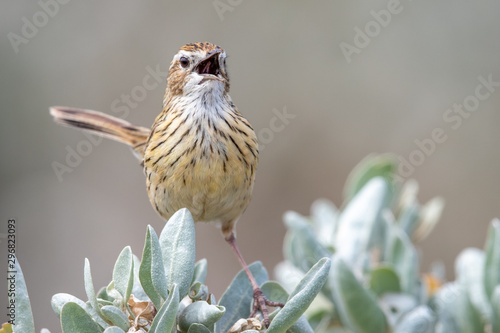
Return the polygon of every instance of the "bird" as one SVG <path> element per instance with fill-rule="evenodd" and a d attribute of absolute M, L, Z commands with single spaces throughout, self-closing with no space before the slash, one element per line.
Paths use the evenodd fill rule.
<path fill-rule="evenodd" d="M 247 207 L 252 195 L 259 155 L 258 140 L 252 125 L 238 110 L 229 95 L 230 83 L 226 63 L 227 53 L 220 47 L 210 42 L 188 43 L 181 47 L 170 63 L 162 111 L 156 118 L 151 128 L 135 126 L 124 120 L 97 111 L 57 106 L 51 107 L 50 112 L 56 122 L 67 126 L 79 128 L 129 145 L 139 159 L 145 175 L 148 197 L 156 212 L 167 221 L 179 209 L 186 208 L 190 211 L 195 222 L 216 222 L 220 224 L 223 237 L 234 251 L 253 288 L 253 307 L 249 317 L 254 317 L 260 310 L 267 328 L 270 323 L 268 306 L 276 307 L 284 304 L 268 300 L 263 294 L 236 244 L 235 226 L 237 221 Z"/>

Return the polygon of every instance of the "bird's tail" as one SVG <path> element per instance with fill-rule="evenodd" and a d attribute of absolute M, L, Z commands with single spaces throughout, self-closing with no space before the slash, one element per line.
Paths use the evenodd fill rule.
<path fill-rule="evenodd" d="M 56 122 L 63 125 L 80 128 L 110 139 L 124 143 L 132 147 L 132 148 L 138 156 L 142 160 L 146 143 L 150 133 L 150 129 L 133 125 L 121 119 L 98 112 L 89 110 L 55 106 L 50 108 L 50 112 Z"/>

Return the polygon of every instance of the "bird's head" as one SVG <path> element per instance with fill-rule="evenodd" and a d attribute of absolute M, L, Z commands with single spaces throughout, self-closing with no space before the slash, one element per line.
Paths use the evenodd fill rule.
<path fill-rule="evenodd" d="M 226 69 L 226 54 L 224 50 L 218 46 L 207 42 L 202 43 L 194 43 L 183 45 L 173 59 L 169 69 L 169 73 L 167 81 L 167 93 L 174 96 L 179 95 L 187 95 L 197 91 L 199 92 L 216 89 L 226 93 L 229 89 L 229 79 Z"/>

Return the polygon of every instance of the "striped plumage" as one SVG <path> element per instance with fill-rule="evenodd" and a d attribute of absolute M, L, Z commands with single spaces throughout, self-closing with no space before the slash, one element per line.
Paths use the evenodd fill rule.
<path fill-rule="evenodd" d="M 269 312 L 266 306 L 284 306 L 266 299 L 236 246 L 234 229 L 236 221 L 246 208 L 251 197 L 258 160 L 258 145 L 255 133 L 248 121 L 238 112 L 229 95 L 229 79 L 226 69 L 226 53 L 219 47 L 210 43 L 196 43 L 184 45 L 174 57 L 170 66 L 162 112 L 157 117 L 151 129 L 135 126 L 125 121 L 98 112 L 64 107 L 54 107 L 50 110 L 56 121 L 65 125 L 81 128 L 130 145 L 141 160 L 147 180 L 148 195 L 153 206 L 163 218 L 168 219 L 179 209 L 188 208 L 196 222 L 221 222 L 223 236 L 234 250 L 252 285 L 254 302 L 251 317 L 260 310 L 263 314 L 265 325 L 269 326 Z"/>
<path fill-rule="evenodd" d="M 95 111 L 63 107 L 52 107 L 51 112 L 57 122 L 70 126 L 78 127 L 130 145 L 143 161 L 147 182 L 148 195 L 153 206 L 163 218 L 168 219 L 180 208 L 188 208 L 196 222 L 221 222 L 223 235 L 227 238 L 232 235 L 235 222 L 248 205 L 252 192 L 258 158 L 258 145 L 255 133 L 248 121 L 240 114 L 229 96 L 229 81 L 225 63 L 226 53 L 219 47 L 210 43 L 196 43 L 183 46 L 172 60 L 169 71 L 163 109 L 156 119 L 151 129 L 135 126 L 123 120 Z M 189 63 L 185 68 L 181 64 L 181 58 L 187 59 Z"/>
<path fill-rule="evenodd" d="M 174 58 L 170 67 L 163 111 L 156 119 L 146 146 L 144 158 L 144 169 L 147 179 L 148 192 L 151 203 L 162 217 L 168 218 L 180 208 L 187 207 L 196 221 L 218 221 L 222 223 L 222 231 L 226 238 L 230 236 L 235 222 L 247 206 L 251 196 L 258 158 L 258 146 L 256 136 L 250 124 L 237 110 L 228 93 L 229 83 L 225 69 L 225 54 L 218 46 L 208 43 L 185 45 Z M 209 52 L 219 49 L 220 79 L 207 79 L 193 70 L 200 61 L 207 58 Z M 190 59 L 191 67 L 184 69 L 179 63 L 179 59 L 184 56 Z M 190 47 L 195 45 L 199 48 Z"/>

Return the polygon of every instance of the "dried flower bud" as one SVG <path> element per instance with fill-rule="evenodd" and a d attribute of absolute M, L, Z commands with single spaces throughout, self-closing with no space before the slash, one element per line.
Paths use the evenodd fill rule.
<path fill-rule="evenodd" d="M 135 321 L 136 326 L 143 326 L 139 321 L 142 319 L 150 323 L 152 322 L 154 317 L 156 314 L 156 310 L 152 302 L 148 301 L 142 301 L 138 299 L 132 294 L 129 299 L 128 304 L 132 312 L 136 317 Z M 128 317 L 132 320 L 134 318 Z"/>
<path fill-rule="evenodd" d="M 260 316 L 256 316 L 258 317 L 245 319 L 240 319 L 233 325 L 229 331 L 229 333 L 239 333 L 248 330 L 260 330 L 262 329 L 264 325 L 263 324 L 260 320 Z"/>

